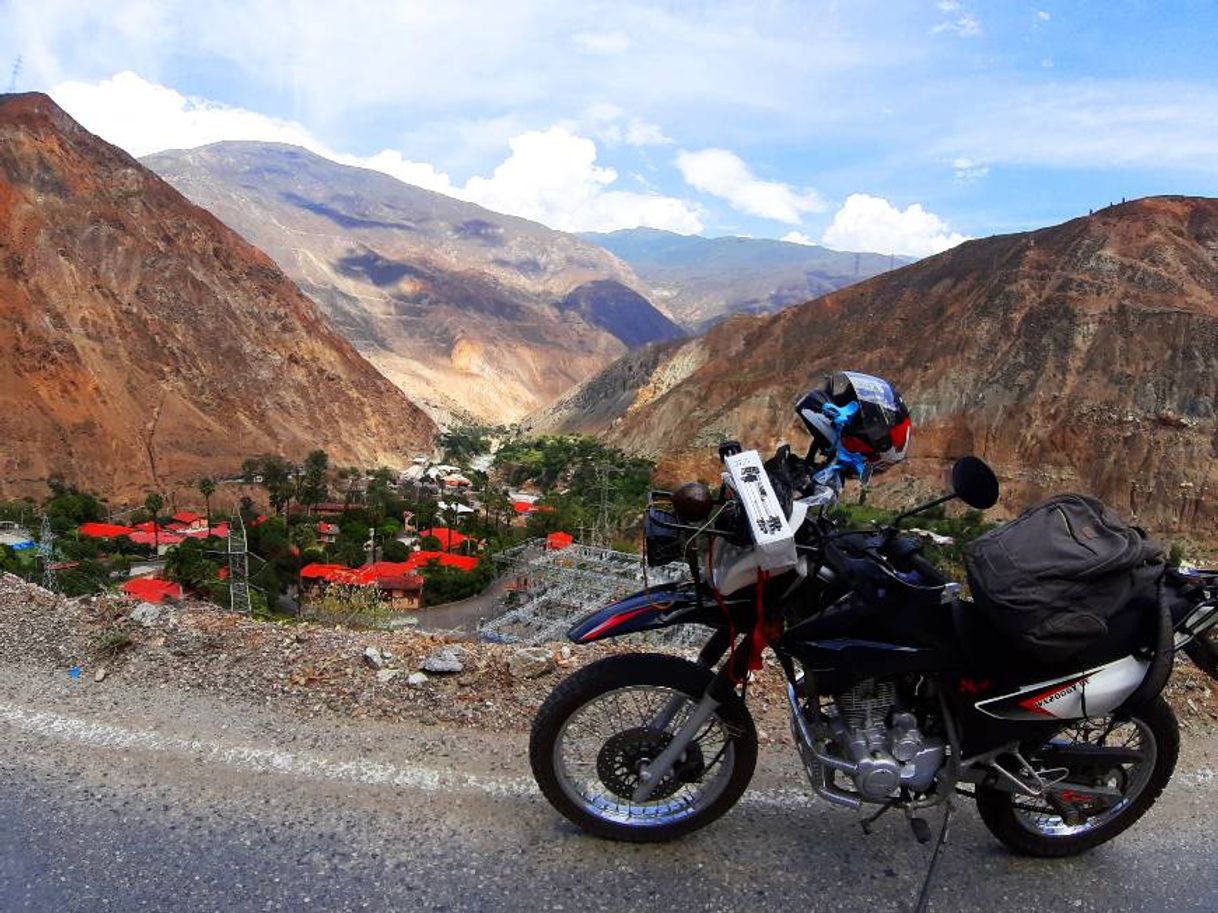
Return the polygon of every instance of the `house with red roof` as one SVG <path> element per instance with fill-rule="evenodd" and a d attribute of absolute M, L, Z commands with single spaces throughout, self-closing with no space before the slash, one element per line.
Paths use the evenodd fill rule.
<path fill-rule="evenodd" d="M 96 522 L 85 522 L 79 528 L 79 534 L 86 537 L 105 539 L 114 539 L 130 535 L 136 530 L 132 527 L 116 524 Z"/>
<path fill-rule="evenodd" d="M 177 532 L 196 531 L 207 531 L 207 518 L 203 515 L 189 511 L 179 511 L 173 514 L 169 528 Z"/>
<path fill-rule="evenodd" d="M 325 544 L 333 544 L 337 542 L 341 528 L 337 524 L 325 521 L 317 522 L 318 541 Z"/>
<path fill-rule="evenodd" d="M 410 562 L 388 562 L 382 561 L 356 568 L 349 568 L 340 564 L 311 563 L 301 568 L 302 596 L 306 602 L 309 597 L 322 591 L 330 585 L 377 587 L 382 600 L 388 602 L 392 608 L 404 611 L 413 611 L 420 607 L 424 581 L 422 576 L 413 572 Z"/>
<path fill-rule="evenodd" d="M 561 531 L 557 531 L 549 534 L 546 538 L 546 548 L 550 550 L 561 550 L 573 545 L 573 537 L 568 533 Z"/>
<path fill-rule="evenodd" d="M 121 585 L 122 591 L 130 597 L 139 601 L 159 604 L 166 601 L 177 601 L 183 597 L 183 591 L 181 585 L 175 582 L 156 577 L 141 577 L 128 580 Z"/>
<path fill-rule="evenodd" d="M 479 540 L 467 536 L 456 530 L 444 527 L 433 527 L 419 531 L 420 539 L 431 536 L 439 540 L 441 547 L 447 552 L 469 543 L 471 548 L 481 545 Z"/>

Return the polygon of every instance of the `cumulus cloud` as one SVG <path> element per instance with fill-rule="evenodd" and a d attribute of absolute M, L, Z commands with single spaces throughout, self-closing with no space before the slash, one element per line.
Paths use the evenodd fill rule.
<path fill-rule="evenodd" d="M 1044 10 L 1035 10 L 1035 17 L 1037 22 L 1046 22 L 1051 20 L 1051 12 Z"/>
<path fill-rule="evenodd" d="M 803 214 L 821 212 L 827 208 L 823 198 L 813 189 L 798 190 L 787 183 L 762 180 L 756 177 L 741 158 L 728 150 L 712 148 L 696 152 L 683 151 L 677 156 L 676 163 L 686 182 L 698 190 L 723 199 L 736 209 L 747 214 L 795 225 L 801 222 Z"/>
<path fill-rule="evenodd" d="M 791 231 L 782 236 L 780 240 L 791 243 L 812 246 L 816 244 L 814 240 L 804 233 L 797 231 Z"/>
<path fill-rule="evenodd" d="M 472 177 L 461 190 L 460 195 L 495 210 L 521 215 L 563 230 L 612 230 L 643 225 L 684 233 L 696 233 L 704 227 L 696 211 L 684 201 L 662 195 L 609 189 L 619 177 L 613 168 L 596 165 L 597 147 L 591 139 L 579 136 L 559 125 L 543 131 L 528 131 L 510 140 L 511 155 L 494 169 L 489 177 Z"/>
<path fill-rule="evenodd" d="M 228 139 L 238 139 L 290 143 L 321 152 L 321 146 L 307 129 L 300 124 L 183 95 L 170 88 L 147 81 L 129 70 L 97 83 L 62 82 L 50 90 L 51 97 L 86 128 L 138 157 L 168 148 L 189 148 Z"/>
<path fill-rule="evenodd" d="M 967 236 L 953 231 L 940 217 L 923 209 L 920 204 L 912 204 L 902 211 L 884 198 L 857 193 L 849 196 L 822 237 L 823 244 L 838 249 L 920 256 L 935 254 L 968 240 Z"/>
<path fill-rule="evenodd" d="M 137 156 L 172 148 L 190 148 L 223 140 L 273 141 L 294 144 L 341 163 L 381 171 L 407 183 L 480 204 L 497 211 L 532 219 L 561 230 L 612 230 L 642 226 L 695 234 L 704 228 L 697 207 L 679 198 L 616 189 L 617 171 L 598 164 L 596 143 L 565 126 L 522 132 L 509 139 L 509 155 L 487 176 L 474 176 L 460 186 L 432 163 L 412 161 L 391 148 L 369 156 L 355 156 L 330 149 L 301 124 L 188 96 L 127 71 L 95 84 L 67 82 L 55 86 L 50 94 L 85 127 Z M 621 113 L 619 127 L 627 137 L 635 125 Z"/>

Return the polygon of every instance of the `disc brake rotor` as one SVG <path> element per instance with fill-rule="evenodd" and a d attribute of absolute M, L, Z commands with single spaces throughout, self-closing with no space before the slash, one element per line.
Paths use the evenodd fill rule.
<path fill-rule="evenodd" d="M 665 731 L 647 727 L 636 727 L 615 734 L 604 743 L 597 757 L 597 776 L 613 794 L 623 799 L 631 799 L 640 782 L 640 775 L 644 765 L 653 762 L 672 741 L 672 735 Z M 649 800 L 665 799 L 677 792 L 683 785 L 700 777 L 704 769 L 702 752 L 697 742 L 690 742 L 685 751 L 685 758 L 677 762 L 670 773 L 656 785 Z"/>

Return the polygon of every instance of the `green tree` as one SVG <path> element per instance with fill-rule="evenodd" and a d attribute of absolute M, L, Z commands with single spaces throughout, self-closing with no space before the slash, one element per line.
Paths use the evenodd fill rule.
<path fill-rule="evenodd" d="M 167 578 L 179 582 L 186 588 L 200 592 L 205 591 L 209 584 L 218 578 L 219 564 L 209 556 L 207 541 L 189 538 L 167 553 L 164 571 Z"/>
<path fill-rule="evenodd" d="M 151 492 L 146 495 L 144 505 L 145 509 L 150 515 L 154 537 L 154 554 L 159 554 L 159 515 L 164 506 L 164 498 L 159 492 Z"/>
<path fill-rule="evenodd" d="M 205 510 L 207 526 L 210 529 L 212 525 L 210 506 L 210 498 L 215 493 L 216 485 L 213 479 L 209 477 L 203 477 L 198 482 L 197 488 L 205 500 Z"/>
<path fill-rule="evenodd" d="M 326 500 L 328 492 L 326 475 L 329 467 L 328 455 L 324 450 L 316 449 L 309 453 L 304 462 L 303 469 L 303 475 L 300 487 L 299 498 L 302 503 L 310 507 Z"/>

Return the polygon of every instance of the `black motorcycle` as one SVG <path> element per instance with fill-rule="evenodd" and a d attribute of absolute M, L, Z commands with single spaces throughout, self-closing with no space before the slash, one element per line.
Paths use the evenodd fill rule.
<path fill-rule="evenodd" d="M 1164 577 L 1159 586 L 1173 597 L 1113 614 L 1104 637 L 1062 660 L 1011 649 L 1010 640 L 922 555 L 921 539 L 901 533 L 901 521 L 953 498 L 982 511 L 998 501 L 998 481 L 983 461 L 968 456 L 954 466 L 951 492 L 902 515 L 888 527 L 860 530 L 841 528 L 829 516 L 835 492 L 786 493 L 770 462 L 728 446 L 723 488 L 714 498 L 704 485 L 651 494 L 646 522 L 649 564 L 687 558 L 690 580 L 646 589 L 583 618 L 567 635 L 577 644 L 683 625 L 702 625 L 710 632 L 696 662 L 657 652 L 610 656 L 580 669 L 557 686 L 535 717 L 529 745 L 535 780 L 554 808 L 591 835 L 636 842 L 672 840 L 705 826 L 729 810 L 747 789 L 758 756 L 757 732 L 745 702 L 751 673 L 761 667 L 762 651 L 772 650 L 786 679 L 792 734 L 815 794 L 849 809 L 904 810 L 920 840 L 931 839 L 923 810 L 944 805 L 944 834 L 953 796 L 972 796 L 989 831 L 1015 851 L 1036 856 L 1069 856 L 1103 843 L 1130 827 L 1157 799 L 1173 772 L 1179 745 L 1177 719 L 1160 693 L 1170 674 L 1174 651 L 1195 643 L 1212 650 L 1208 634 L 1218 620 L 1218 571 Z"/>

